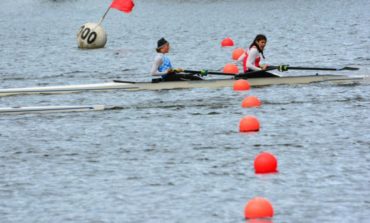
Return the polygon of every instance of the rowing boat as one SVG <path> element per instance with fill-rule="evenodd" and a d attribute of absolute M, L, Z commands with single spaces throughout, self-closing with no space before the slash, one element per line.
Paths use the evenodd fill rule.
<path fill-rule="evenodd" d="M 48 106 L 28 107 L 8 107 L 0 108 L 0 114 L 10 114 L 41 113 L 64 112 L 76 112 L 95 111 L 99 111 L 116 108 L 116 107 L 101 105 L 92 105 L 90 106 Z"/>
<path fill-rule="evenodd" d="M 220 88 L 233 86 L 235 79 L 208 79 L 210 80 L 188 81 L 177 81 L 153 83 L 149 82 L 133 82 L 116 80 L 112 82 L 96 84 L 73 85 L 59 86 L 48 86 L 38 87 L 18 88 L 0 89 L 0 96 L 22 95 L 27 94 L 50 94 L 73 93 L 88 91 L 126 90 L 127 91 L 156 90 L 184 89 L 195 88 Z M 249 78 L 248 80 L 251 86 L 260 86 L 279 85 L 283 84 L 287 85 L 306 84 L 321 82 L 326 82 L 347 83 L 362 80 L 362 77 L 351 77 L 343 75 L 308 75 L 304 76 L 287 76 L 283 77 Z"/>

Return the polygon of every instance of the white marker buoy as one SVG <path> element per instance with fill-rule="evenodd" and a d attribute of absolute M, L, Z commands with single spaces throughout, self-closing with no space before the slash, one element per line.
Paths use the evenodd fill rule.
<path fill-rule="evenodd" d="M 125 13 L 131 13 L 132 10 L 135 5 L 133 1 L 133 0 L 126 1 L 118 0 L 113 0 L 111 4 L 106 11 L 98 23 L 87 23 L 81 26 L 80 30 L 77 34 L 77 39 L 78 47 L 84 49 L 93 49 L 100 48 L 104 47 L 107 41 L 107 35 L 105 31 L 101 25 L 104 19 L 111 8 L 114 8 L 121 11 Z"/>
<path fill-rule="evenodd" d="M 105 31 L 101 25 L 96 23 L 87 23 L 83 25 L 82 25 L 78 33 L 77 34 L 77 39 L 78 47 L 84 49 L 93 49 L 100 48 L 104 47 L 107 41 L 107 35 Z"/>

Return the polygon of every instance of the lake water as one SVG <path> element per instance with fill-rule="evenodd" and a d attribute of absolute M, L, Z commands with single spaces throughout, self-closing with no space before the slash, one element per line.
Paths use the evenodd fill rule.
<path fill-rule="evenodd" d="M 275 215 L 270 222 L 370 222 L 370 87 L 368 83 L 345 85 L 322 83 L 309 85 L 277 86 L 255 88 L 247 92 L 233 92 L 230 88 L 132 92 L 117 91 L 74 94 L 0 97 L 0 106 L 83 105 L 100 104 L 120 106 L 124 109 L 99 112 L 14 115 L 1 115 L 0 121 L 0 222 L 227 222 L 244 222 L 243 209 L 248 200 L 256 196 L 266 197 L 274 205 Z M 164 0 L 136 1 L 136 6 L 130 15 L 112 9 L 102 24 L 109 36 L 106 48 L 94 50 L 81 50 L 77 48 L 76 33 L 85 22 L 97 22 L 111 3 L 107 0 L 15 0 L 0 2 L 0 68 L 1 88 L 107 82 L 113 79 L 137 81 L 149 80 L 149 72 L 157 40 L 163 36 L 170 41 L 172 49 L 170 55 L 175 66 L 191 69 L 218 69 L 230 60 L 231 49 L 222 49 L 219 41 L 228 36 L 232 37 L 238 47 L 247 47 L 257 33 L 265 33 L 269 39 L 265 52 L 268 63 L 301 66 L 352 66 L 361 68 L 356 72 L 339 72 L 353 76 L 370 76 L 370 1 L 362 0 L 309 1 L 297 0 L 265 1 L 248 0 L 222 1 Z M 269 151 L 279 159 L 279 173 L 270 175 L 254 175 L 253 164 L 254 156 L 263 151 Z M 261 131 L 254 134 L 241 134 L 238 130 L 239 120 L 246 115 L 255 115 L 261 123 Z M 242 109 L 240 103 L 248 95 L 258 96 L 263 102 L 262 108 Z M 300 75 L 313 73 L 288 71 L 282 75 Z"/>

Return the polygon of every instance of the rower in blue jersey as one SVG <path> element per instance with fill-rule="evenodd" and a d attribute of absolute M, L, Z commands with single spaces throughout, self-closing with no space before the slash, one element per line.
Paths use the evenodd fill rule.
<path fill-rule="evenodd" d="M 156 55 L 150 72 L 152 76 L 160 76 L 160 78 L 153 79 L 153 82 L 168 81 L 194 80 L 203 80 L 198 76 L 187 74 L 182 73 L 184 69 L 178 68 L 174 69 L 169 58 L 165 55 L 169 52 L 170 48 L 170 45 L 168 41 L 163 38 L 162 38 L 158 40 L 156 49 L 157 53 Z"/>

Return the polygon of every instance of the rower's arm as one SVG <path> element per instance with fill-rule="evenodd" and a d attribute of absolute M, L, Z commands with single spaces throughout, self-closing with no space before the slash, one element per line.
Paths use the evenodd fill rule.
<path fill-rule="evenodd" d="M 254 63 L 256 59 L 259 54 L 258 50 L 255 48 L 251 48 L 251 49 L 248 55 L 247 62 L 246 61 L 248 69 L 250 69 L 256 71 L 262 70 L 261 68 L 254 65 L 253 63 Z"/>
<path fill-rule="evenodd" d="M 159 72 L 158 69 L 161 65 L 163 62 L 162 57 L 158 57 L 158 55 L 155 59 L 151 69 L 150 74 L 153 76 L 161 76 L 167 74 L 167 71 Z"/>
<path fill-rule="evenodd" d="M 237 59 L 236 63 L 241 63 L 241 65 L 246 55 L 245 53 L 241 53 L 243 54 Z"/>
<path fill-rule="evenodd" d="M 239 58 L 235 61 L 233 63 L 237 65 L 239 69 L 240 67 L 243 71 L 243 61 L 246 56 L 246 54 L 244 53 L 242 53 Z"/>

